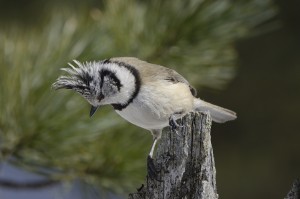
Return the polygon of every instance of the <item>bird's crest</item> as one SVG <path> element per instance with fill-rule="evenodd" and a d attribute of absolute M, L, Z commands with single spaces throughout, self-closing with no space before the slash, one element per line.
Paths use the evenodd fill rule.
<path fill-rule="evenodd" d="M 87 93 L 90 89 L 90 84 L 94 77 L 92 76 L 98 73 L 94 73 L 95 68 L 97 67 L 97 63 L 95 62 L 91 62 L 81 63 L 77 60 L 73 60 L 73 62 L 77 65 L 75 66 L 70 63 L 67 64 L 71 67 L 69 68 L 62 68 L 60 69 L 68 73 L 69 74 L 61 76 L 53 83 L 52 88 L 56 90 L 61 89 L 71 89 L 76 91 L 80 93 L 81 94 Z"/>

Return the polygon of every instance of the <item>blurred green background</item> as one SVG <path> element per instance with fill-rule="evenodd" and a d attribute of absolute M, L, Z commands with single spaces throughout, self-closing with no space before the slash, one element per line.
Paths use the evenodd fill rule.
<path fill-rule="evenodd" d="M 282 0 L 272 1 L 264 0 L 224 1 L 196 0 L 185 1 L 105 0 L 72 1 L 2 0 L 0 4 L 0 155 L 1 161 L 16 165 L 24 169 L 47 176 L 52 179 L 67 182 L 77 178 L 102 190 L 124 194 L 132 192 L 143 182 L 146 171 L 146 156 L 153 140 L 147 131 L 129 124 L 114 113 L 111 107 L 105 107 L 90 120 L 89 115 L 89 106 L 85 100 L 73 92 L 51 90 L 51 85 L 60 74 L 59 68 L 66 67 L 68 62 L 77 59 L 81 61 L 102 59 L 119 56 L 132 56 L 175 69 L 186 77 L 197 89 L 200 97 L 208 101 L 238 112 L 238 120 L 221 125 L 214 124 L 212 130 L 212 139 L 216 162 L 218 191 L 221 198 L 282 198 L 287 194 L 293 180 L 300 175 L 300 133 L 297 127 L 300 109 L 300 48 L 299 3 L 295 0 Z"/>

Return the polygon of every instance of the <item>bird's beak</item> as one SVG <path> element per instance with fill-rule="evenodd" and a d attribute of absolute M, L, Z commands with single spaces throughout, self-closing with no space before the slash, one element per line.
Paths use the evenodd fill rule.
<path fill-rule="evenodd" d="M 90 113 L 90 117 L 92 117 L 97 110 L 99 106 L 91 106 Z"/>

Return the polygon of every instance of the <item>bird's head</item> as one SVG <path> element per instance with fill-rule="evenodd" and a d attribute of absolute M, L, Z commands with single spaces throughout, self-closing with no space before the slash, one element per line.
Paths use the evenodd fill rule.
<path fill-rule="evenodd" d="M 121 62 L 113 62 L 109 60 L 106 60 L 98 62 L 88 62 L 82 63 L 78 61 L 74 60 L 74 65 L 70 64 L 70 68 L 62 68 L 63 71 L 67 72 L 67 75 L 61 76 L 53 83 L 52 87 L 55 89 L 71 89 L 82 95 L 92 106 L 90 113 L 90 117 L 94 114 L 98 107 L 109 104 L 113 106 L 115 109 L 120 110 L 126 107 L 134 99 L 138 92 L 140 85 L 140 81 L 138 71 L 134 67 Z"/>

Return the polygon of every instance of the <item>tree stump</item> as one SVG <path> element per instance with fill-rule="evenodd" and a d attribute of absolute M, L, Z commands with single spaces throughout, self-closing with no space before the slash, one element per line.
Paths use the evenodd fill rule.
<path fill-rule="evenodd" d="M 182 199 L 217 199 L 218 197 L 216 185 L 216 173 L 210 133 L 212 121 L 210 115 L 206 113 L 192 112 L 177 121 L 179 125 L 183 125 L 175 132 L 171 131 L 169 127 L 165 128 L 155 154 L 155 163 L 160 172 L 159 177 L 160 181 L 149 179 L 151 178 L 146 177 L 146 182 L 139 188 L 137 193 L 133 193 L 129 195 L 129 199 Z"/>
<path fill-rule="evenodd" d="M 299 199 L 300 197 L 300 180 L 298 179 L 296 179 L 293 184 L 291 189 L 287 195 L 284 199 Z"/>

